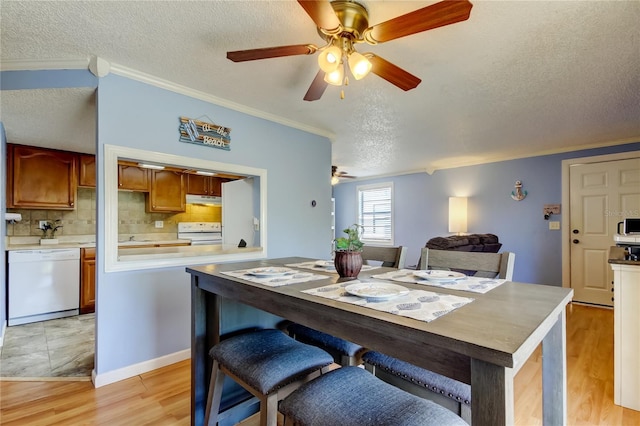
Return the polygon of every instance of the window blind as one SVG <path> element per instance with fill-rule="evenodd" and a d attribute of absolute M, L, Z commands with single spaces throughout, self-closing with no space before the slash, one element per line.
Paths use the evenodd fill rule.
<path fill-rule="evenodd" d="M 393 240 L 392 219 L 392 189 L 391 185 L 383 185 L 385 186 L 367 187 L 359 188 L 359 224 L 364 227 L 363 235 L 360 237 L 364 240 L 374 241 L 381 244 L 391 244 Z"/>

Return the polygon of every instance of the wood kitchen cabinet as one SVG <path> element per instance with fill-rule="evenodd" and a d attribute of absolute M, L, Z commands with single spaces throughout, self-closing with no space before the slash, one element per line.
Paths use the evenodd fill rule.
<path fill-rule="evenodd" d="M 147 201 L 146 208 L 147 212 L 184 212 L 186 209 L 186 194 L 185 175 L 182 170 L 169 168 L 162 170 L 150 170 L 151 181 L 150 186 L 150 190 L 146 197 Z"/>
<path fill-rule="evenodd" d="M 79 167 L 78 186 L 83 187 L 89 187 L 96 188 L 96 172 L 95 155 L 81 154 L 79 156 Z"/>
<path fill-rule="evenodd" d="M 86 314 L 95 312 L 95 296 L 96 292 L 95 285 L 95 267 L 96 263 L 95 258 L 95 248 L 85 248 L 81 249 L 80 292 L 80 302 L 79 306 L 80 314 Z"/>
<path fill-rule="evenodd" d="M 7 207 L 16 208 L 71 210 L 75 209 L 78 177 L 78 154 L 70 152 L 20 145 L 7 144 Z"/>
<path fill-rule="evenodd" d="M 223 179 L 215 176 L 207 176 L 195 174 L 187 174 L 187 194 L 211 196 L 222 196 L 222 183 Z"/>
<path fill-rule="evenodd" d="M 148 192 L 150 189 L 149 169 L 138 167 L 136 163 L 122 162 L 118 162 L 118 189 L 134 191 Z"/>

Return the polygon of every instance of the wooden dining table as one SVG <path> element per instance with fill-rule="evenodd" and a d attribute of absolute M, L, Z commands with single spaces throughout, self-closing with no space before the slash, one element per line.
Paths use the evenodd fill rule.
<path fill-rule="evenodd" d="M 472 407 L 472 425 L 477 426 L 514 425 L 514 377 L 536 348 L 542 343 L 542 391 L 543 425 L 564 425 L 567 417 L 566 372 L 566 324 L 565 307 L 572 300 L 573 290 L 561 287 L 508 281 L 483 294 L 408 283 L 402 283 L 404 287 L 473 298 L 473 301 L 429 322 L 413 319 L 390 313 L 309 294 L 301 291 L 344 282 L 337 274 L 320 269 L 312 273 L 326 275 L 324 279 L 276 287 L 271 287 L 221 273 L 259 267 L 277 267 L 314 260 L 298 257 L 186 267 L 186 271 L 191 274 L 192 305 L 191 424 L 203 425 L 210 372 L 209 348 L 220 341 L 222 304 L 227 300 L 232 300 L 359 344 L 471 385 Z M 361 281 L 393 269 L 381 267 L 358 274 Z"/>

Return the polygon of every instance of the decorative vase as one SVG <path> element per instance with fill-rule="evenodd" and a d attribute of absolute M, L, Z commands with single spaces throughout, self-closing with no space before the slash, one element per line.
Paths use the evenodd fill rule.
<path fill-rule="evenodd" d="M 335 254 L 334 264 L 337 272 L 341 278 L 357 278 L 363 263 L 362 256 L 360 251 L 336 251 Z"/>

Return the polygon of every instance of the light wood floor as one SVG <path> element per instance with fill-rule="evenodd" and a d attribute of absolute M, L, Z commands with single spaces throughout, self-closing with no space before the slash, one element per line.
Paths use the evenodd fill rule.
<path fill-rule="evenodd" d="M 190 421 L 190 365 L 187 360 L 155 371 L 97 389 L 87 382 L 34 382 L 0 381 L 0 424 L 4 425 L 142 425 L 146 424 L 163 425 L 188 425 Z M 567 312 L 568 400 L 568 425 L 640 425 L 640 412 L 613 405 L 613 311 L 599 308 L 570 305 Z M 541 353 L 539 348 L 515 378 L 516 425 L 532 426 L 541 424 Z"/>

